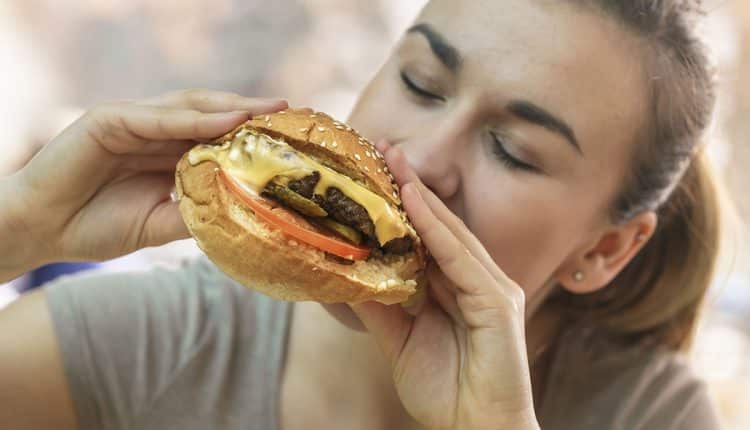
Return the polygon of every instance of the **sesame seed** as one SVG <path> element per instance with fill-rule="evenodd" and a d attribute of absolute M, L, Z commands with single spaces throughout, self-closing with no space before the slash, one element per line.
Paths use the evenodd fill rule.
<path fill-rule="evenodd" d="M 331 146 L 334 148 L 336 148 L 338 145 L 339 144 L 335 141 L 334 141 Z"/>
<path fill-rule="evenodd" d="M 317 115 L 314 113 L 308 116 L 311 118 L 316 118 Z"/>
<path fill-rule="evenodd" d="M 320 145 L 323 147 L 326 147 L 326 142 L 324 141 L 322 142 L 321 143 Z"/>
<path fill-rule="evenodd" d="M 309 131 L 309 128 L 302 128 L 298 130 L 300 131 L 298 132 L 305 133 Z"/>
<path fill-rule="evenodd" d="M 272 123 L 270 122 L 268 122 L 267 125 L 267 127 L 272 127 Z"/>
<path fill-rule="evenodd" d="M 320 132 L 324 132 L 325 131 L 325 127 L 320 126 L 316 129 Z"/>
<path fill-rule="evenodd" d="M 378 168 L 377 171 L 378 173 L 382 173 L 382 169 L 380 168 Z"/>
<path fill-rule="evenodd" d="M 266 122 L 269 122 L 270 121 L 270 117 L 271 116 L 267 115 L 264 117 L 264 121 Z"/>
<path fill-rule="evenodd" d="M 370 158 L 372 158 L 372 153 L 371 155 L 370 151 L 365 151 L 366 156 Z"/>
<path fill-rule="evenodd" d="M 361 161 L 362 158 L 361 157 L 359 154 L 355 154 L 355 158 L 359 161 Z"/>
<path fill-rule="evenodd" d="M 397 195 L 396 191 L 392 191 L 394 192 L 392 193 L 394 198 L 397 199 L 398 199 L 398 193 Z"/>
<path fill-rule="evenodd" d="M 364 170 L 367 172 L 370 172 L 370 169 L 366 166 L 364 166 Z"/>
<path fill-rule="evenodd" d="M 287 114 L 287 111 L 285 110 L 278 112 L 278 114 Z"/>
<path fill-rule="evenodd" d="M 385 173 L 389 173 L 388 167 L 387 166 L 383 168 Z"/>

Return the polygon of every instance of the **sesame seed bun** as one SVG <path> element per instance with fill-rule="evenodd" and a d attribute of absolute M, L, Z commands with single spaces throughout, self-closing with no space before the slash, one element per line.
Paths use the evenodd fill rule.
<path fill-rule="evenodd" d="M 337 122 L 327 115 L 306 109 L 289 110 L 273 114 L 258 116 L 214 142 L 220 144 L 230 140 L 241 128 L 248 128 L 285 141 L 299 151 L 314 157 L 320 162 L 363 183 L 401 213 L 414 242 L 413 250 L 404 255 L 386 255 L 348 264 L 331 258 L 323 251 L 288 237 L 276 228 L 260 219 L 219 178 L 219 166 L 210 160 L 192 166 L 185 155 L 178 164 L 176 172 L 176 186 L 180 212 L 189 230 L 199 246 L 220 269 L 245 286 L 278 299 L 294 301 L 311 300 L 326 303 L 354 303 L 372 300 L 387 304 L 402 302 L 415 293 L 422 279 L 426 257 L 426 251 L 404 214 L 396 187 L 382 157 L 372 145 L 347 125 Z"/>
<path fill-rule="evenodd" d="M 244 125 L 275 138 L 282 138 L 297 150 L 313 156 L 323 163 L 353 178 L 364 182 L 370 190 L 381 196 L 394 206 L 399 207 L 401 203 L 398 190 L 381 154 L 376 150 L 373 144 L 348 125 L 335 120 L 326 114 L 308 109 L 290 109 L 273 114 L 257 116 Z"/>

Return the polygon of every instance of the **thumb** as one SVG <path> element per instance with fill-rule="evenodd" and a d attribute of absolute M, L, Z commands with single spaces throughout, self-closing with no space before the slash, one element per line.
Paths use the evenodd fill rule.
<path fill-rule="evenodd" d="M 377 343 L 383 351 L 390 363 L 395 363 L 399 356 L 408 338 L 412 328 L 414 319 L 399 304 L 393 305 L 386 305 L 376 302 L 366 302 L 349 305 L 375 339 Z"/>
<path fill-rule="evenodd" d="M 189 238 L 190 234 L 183 220 L 178 208 L 180 203 L 167 200 L 158 204 L 153 210 L 146 222 L 143 229 L 139 247 L 145 247 L 162 245 L 177 240 Z"/>

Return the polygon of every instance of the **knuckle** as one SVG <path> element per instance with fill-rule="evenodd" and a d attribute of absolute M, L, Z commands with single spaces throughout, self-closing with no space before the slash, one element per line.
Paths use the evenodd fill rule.
<path fill-rule="evenodd" d="M 205 134 L 205 128 L 202 120 L 200 119 L 204 116 L 200 112 L 196 111 L 189 111 L 185 113 L 185 120 L 191 124 L 190 131 L 193 137 L 203 137 Z"/>
<path fill-rule="evenodd" d="M 156 124 L 159 135 L 163 136 L 169 139 L 173 138 L 171 130 L 166 120 L 163 116 L 159 116 L 156 120 Z"/>
<path fill-rule="evenodd" d="M 455 266 L 460 267 L 468 256 L 470 255 L 469 251 L 466 247 L 459 243 L 455 243 L 445 248 L 446 250 L 436 256 L 436 261 L 441 268 L 450 268 Z"/>
<path fill-rule="evenodd" d="M 506 293 L 509 299 L 518 309 L 522 309 L 525 307 L 526 299 L 526 295 L 523 289 L 515 285 L 513 285 L 508 288 Z"/>
<path fill-rule="evenodd" d="M 202 88 L 192 88 L 188 89 L 182 90 L 182 98 L 189 103 L 195 103 L 199 102 L 204 101 L 209 97 L 209 90 Z"/>
<path fill-rule="evenodd" d="M 82 120 L 89 136 L 93 140 L 98 143 L 103 144 L 109 141 L 118 134 L 118 130 L 119 126 L 117 122 L 112 120 L 112 113 L 113 107 L 111 103 L 104 103 L 96 106 L 87 111 L 83 116 Z"/>

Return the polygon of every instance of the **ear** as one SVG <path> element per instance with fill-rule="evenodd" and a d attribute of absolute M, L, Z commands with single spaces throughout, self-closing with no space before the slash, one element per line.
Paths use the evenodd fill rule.
<path fill-rule="evenodd" d="M 657 214 L 651 211 L 642 213 L 624 224 L 608 227 L 592 241 L 590 246 L 585 247 L 571 256 L 556 272 L 555 277 L 560 285 L 570 292 L 577 294 L 592 293 L 608 285 L 627 264 L 633 259 L 654 233 L 658 222 Z"/>

